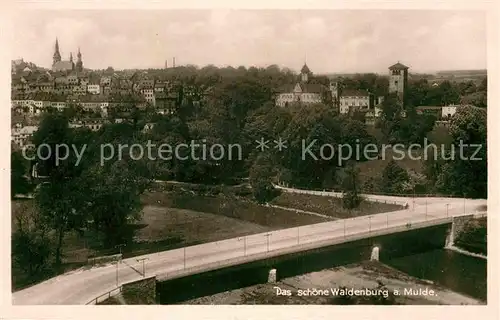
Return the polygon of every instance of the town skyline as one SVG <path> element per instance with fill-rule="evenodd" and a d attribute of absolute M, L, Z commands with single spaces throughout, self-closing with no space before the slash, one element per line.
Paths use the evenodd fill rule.
<path fill-rule="evenodd" d="M 365 72 L 386 73 L 387 67 L 399 61 L 409 66 L 413 72 L 419 73 L 446 70 L 467 70 L 486 69 L 486 26 L 484 13 L 467 11 L 333 10 L 326 11 L 270 10 L 261 11 L 243 10 L 166 10 L 162 11 L 134 11 L 132 16 L 122 11 L 67 11 L 58 12 L 50 11 L 38 12 L 35 19 L 26 19 L 32 12 L 26 12 L 22 25 L 16 26 L 14 33 L 15 39 L 12 49 L 12 59 L 22 59 L 50 69 L 56 37 L 58 40 L 62 58 L 66 60 L 80 48 L 84 58 L 84 67 L 91 69 L 104 69 L 110 66 L 116 69 L 157 69 L 165 67 L 165 60 L 171 68 L 174 56 L 178 65 L 250 67 L 264 67 L 275 64 L 296 71 L 306 62 L 314 73 L 322 74 L 335 73 L 361 73 Z"/>

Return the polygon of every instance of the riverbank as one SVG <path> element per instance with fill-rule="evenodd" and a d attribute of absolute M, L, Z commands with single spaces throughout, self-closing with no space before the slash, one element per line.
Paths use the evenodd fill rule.
<path fill-rule="evenodd" d="M 450 290 L 436 284 L 413 277 L 379 262 L 368 261 L 335 268 L 332 268 L 289 278 L 283 279 L 274 284 L 261 284 L 186 301 L 181 304 L 211 304 L 215 305 L 226 304 L 278 304 L 282 305 L 297 304 L 315 304 L 319 305 L 338 304 L 388 304 L 411 305 L 480 305 L 484 302 Z M 347 289 L 348 295 L 350 289 L 359 290 L 365 290 L 364 294 L 353 296 L 344 296 L 342 291 L 334 289 Z"/>
<path fill-rule="evenodd" d="M 462 231 L 458 234 L 453 244 L 455 246 L 460 249 L 471 252 L 476 254 L 487 255 L 487 219 L 485 216 L 484 218 L 474 219 L 470 219 L 464 227 Z"/>

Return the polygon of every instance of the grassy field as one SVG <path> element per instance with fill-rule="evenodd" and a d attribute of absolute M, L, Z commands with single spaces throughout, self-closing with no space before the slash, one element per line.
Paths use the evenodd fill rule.
<path fill-rule="evenodd" d="M 391 149 L 387 149 L 385 153 L 385 158 L 381 158 L 379 159 L 362 162 L 357 162 L 357 167 L 360 171 L 360 180 L 363 184 L 367 179 L 372 178 L 380 177 L 383 171 L 389 162 L 396 157 L 397 159 L 402 158 L 400 154 L 396 153 Z M 398 165 L 402 168 L 408 171 L 412 171 L 418 173 L 423 173 L 424 165 L 422 160 L 414 160 L 407 156 L 406 155 L 403 159 L 399 160 L 395 160 Z M 423 156 L 423 151 L 419 150 L 415 150 L 412 154 L 413 158 L 415 158 L 419 156 Z"/>
<path fill-rule="evenodd" d="M 274 229 L 285 228 L 328 221 L 327 219 L 306 214 L 297 213 L 286 210 L 261 206 L 250 200 L 245 198 L 228 195 L 210 196 L 199 196 L 191 194 L 177 194 L 157 192 L 153 193 L 149 193 L 143 197 L 145 204 L 156 204 L 172 208 L 185 209 L 217 215 L 248 222 Z"/>
<path fill-rule="evenodd" d="M 338 218 L 347 218 L 392 211 L 401 210 L 402 206 L 391 204 L 378 203 L 366 201 L 363 201 L 357 209 L 349 210 L 342 207 L 342 199 L 338 198 L 318 196 L 314 195 L 299 194 L 283 193 L 272 201 L 272 204 L 314 212 Z"/>
<path fill-rule="evenodd" d="M 360 179 L 363 184 L 367 179 L 379 177 L 391 159 L 395 160 L 399 166 L 408 171 L 411 171 L 418 174 L 424 174 L 424 161 L 419 159 L 412 159 L 406 154 L 402 160 L 400 154 L 395 152 L 391 149 L 386 149 L 384 158 L 362 162 L 358 162 L 357 166 L 360 170 Z M 452 139 L 447 128 L 443 127 L 436 127 L 427 134 L 428 144 L 435 143 L 438 147 L 438 157 L 441 148 L 441 144 L 448 146 L 452 143 Z M 375 137 L 380 144 L 384 143 L 384 139 L 381 130 L 369 125 L 367 128 L 368 133 Z M 412 150 L 412 157 L 415 158 L 419 157 L 424 158 L 424 153 L 423 148 L 419 150 Z M 432 157 L 432 149 L 429 149 L 428 155 Z"/>

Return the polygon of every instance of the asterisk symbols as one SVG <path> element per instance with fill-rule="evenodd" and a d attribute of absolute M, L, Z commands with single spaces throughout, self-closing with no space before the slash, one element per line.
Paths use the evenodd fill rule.
<path fill-rule="evenodd" d="M 270 140 L 265 140 L 263 137 L 259 140 L 255 140 L 255 141 L 257 144 L 256 149 L 260 149 L 260 151 L 263 151 L 270 148 L 269 144 L 270 142 Z M 287 148 L 286 143 L 286 141 L 282 140 L 281 136 L 278 140 L 273 140 L 274 144 L 275 144 L 274 149 L 278 149 L 278 151 L 282 151 Z"/>
<path fill-rule="evenodd" d="M 262 151 L 269 148 L 268 144 L 269 142 L 269 140 L 264 140 L 263 136 L 260 140 L 256 140 L 254 141 L 258 144 L 257 145 L 256 149 L 260 149 Z"/>
<path fill-rule="evenodd" d="M 284 142 L 280 136 L 278 140 L 274 140 L 275 145 L 274 148 L 278 149 L 279 151 L 283 151 L 282 150 L 287 148 L 286 143 L 286 139 Z"/>

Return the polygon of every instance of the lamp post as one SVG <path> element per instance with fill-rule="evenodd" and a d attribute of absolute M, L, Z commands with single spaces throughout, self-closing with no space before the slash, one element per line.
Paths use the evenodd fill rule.
<path fill-rule="evenodd" d="M 119 261 L 116 261 L 116 285 L 118 288 L 118 267 Z"/>
<path fill-rule="evenodd" d="M 344 240 L 346 237 L 346 220 L 348 219 L 343 219 L 344 225 Z"/>
<path fill-rule="evenodd" d="M 466 200 L 465 195 L 466 197 L 465 193 L 463 194 L 464 200 L 464 216 L 466 213 Z"/>
<path fill-rule="evenodd" d="M 429 196 L 426 194 L 425 205 L 425 218 L 427 222 L 428 207 L 427 209 L 428 200 L 427 197 Z"/>
<path fill-rule="evenodd" d="M 372 216 L 367 217 L 369 218 L 369 232 L 371 235 L 371 220 Z"/>
<path fill-rule="evenodd" d="M 449 204 L 446 204 L 446 216 L 449 217 Z"/>
<path fill-rule="evenodd" d="M 246 256 L 246 236 L 242 237 L 239 237 L 238 240 L 239 241 L 243 240 L 244 246 L 244 256 Z"/>
<path fill-rule="evenodd" d="M 413 187 L 413 206 L 412 211 L 415 211 L 415 184 Z"/>
<path fill-rule="evenodd" d="M 267 252 L 269 252 L 269 244 L 271 233 L 266 233 L 265 235 L 267 238 Z"/>
<path fill-rule="evenodd" d="M 186 247 L 184 247 L 183 250 L 183 266 L 185 270 L 186 268 Z"/>
<path fill-rule="evenodd" d="M 297 243 L 299 246 L 300 242 L 300 227 L 297 227 Z"/>
<path fill-rule="evenodd" d="M 119 248 L 119 254 L 122 255 L 122 247 L 126 246 L 126 244 L 124 243 L 120 244 L 119 244 L 115 246 L 115 248 Z"/>
<path fill-rule="evenodd" d="M 142 275 L 143 273 L 143 277 L 145 277 L 145 260 L 149 260 L 149 258 L 143 258 L 141 259 L 137 259 L 137 262 L 141 262 L 142 261 L 143 270 Z"/>

